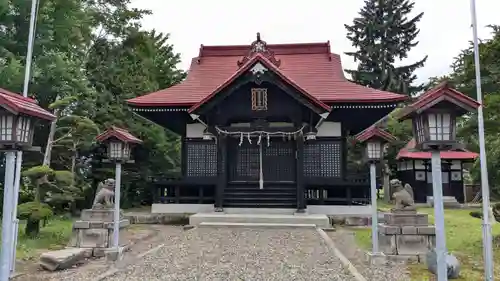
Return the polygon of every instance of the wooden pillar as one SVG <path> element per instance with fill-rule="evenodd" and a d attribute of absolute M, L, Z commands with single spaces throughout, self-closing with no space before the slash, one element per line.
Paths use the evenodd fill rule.
<path fill-rule="evenodd" d="M 305 212 L 306 207 L 304 179 L 303 166 L 304 141 L 304 139 L 302 136 L 298 136 L 296 140 L 296 174 L 297 196 L 297 212 L 300 213 Z"/>
<path fill-rule="evenodd" d="M 226 160 L 226 137 L 220 134 L 217 138 L 217 179 L 215 195 L 215 212 L 223 212 L 223 202 L 224 192 L 227 182 L 227 178 L 226 174 L 227 170 Z"/>

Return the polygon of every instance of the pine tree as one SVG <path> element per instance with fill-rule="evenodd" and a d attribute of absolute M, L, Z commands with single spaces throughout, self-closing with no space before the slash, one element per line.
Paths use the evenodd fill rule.
<path fill-rule="evenodd" d="M 357 70 L 345 70 L 351 75 L 354 82 L 374 88 L 410 95 L 417 93 L 423 89 L 423 85 L 411 85 L 417 78 L 414 71 L 424 65 L 427 57 L 408 65 L 400 66 L 395 66 L 395 63 L 408 57 L 408 52 L 419 43 L 415 40 L 420 32 L 416 25 L 421 20 L 423 12 L 411 18 L 408 16 L 412 12 L 415 3 L 410 0 L 365 0 L 365 5 L 359 13 L 359 17 L 355 18 L 352 25 L 345 25 L 348 32 L 347 37 L 358 50 L 354 52 L 345 53 L 359 62 Z"/>

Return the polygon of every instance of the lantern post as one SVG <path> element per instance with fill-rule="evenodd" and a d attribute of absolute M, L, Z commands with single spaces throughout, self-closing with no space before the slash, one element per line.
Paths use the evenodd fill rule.
<path fill-rule="evenodd" d="M 398 117 L 399 121 L 411 119 L 417 149 L 431 152 L 431 164 L 433 191 L 433 201 L 435 221 L 436 237 L 437 277 L 439 281 L 443 281 L 448 280 L 448 275 L 446 261 L 447 250 L 446 245 L 444 212 L 441 161 L 440 151 L 458 149 L 462 146 L 456 141 L 456 118 L 467 113 L 476 111 L 479 106 L 478 102 L 450 87 L 447 82 L 444 82 L 423 94 L 412 104 L 403 109 Z"/>
<path fill-rule="evenodd" d="M 39 151 L 40 147 L 33 147 L 32 144 L 35 127 L 35 123 L 40 120 L 44 120 L 51 121 L 55 119 L 54 115 L 38 106 L 35 100 L 11 92 L 0 88 L 0 149 L 6 153 L 3 207 L 2 220 L 2 233 L 0 269 L 0 281 L 5 281 L 9 280 L 13 255 L 13 242 L 16 238 L 17 233 L 13 232 L 14 224 L 14 219 L 13 215 L 16 214 L 16 200 L 12 200 L 17 196 L 14 189 L 15 169 L 15 155 L 17 151 Z"/>
<path fill-rule="evenodd" d="M 120 220 L 121 177 L 122 167 L 122 163 L 134 163 L 130 159 L 132 147 L 133 145 L 142 143 L 142 141 L 131 134 L 127 130 L 116 127 L 112 127 L 96 137 L 96 140 L 106 145 L 107 156 L 108 160 L 115 163 L 115 179 L 114 202 L 114 212 L 113 235 L 113 246 L 117 260 L 120 256 L 119 240 Z"/>
<path fill-rule="evenodd" d="M 395 137 L 383 130 L 375 126 L 371 126 L 356 136 L 357 141 L 365 145 L 364 156 L 365 160 L 370 164 L 370 177 L 371 195 L 372 221 L 371 219 L 372 227 L 372 257 L 374 257 L 381 254 L 379 249 L 378 228 L 378 216 L 377 197 L 376 174 L 376 164 L 380 162 L 384 155 L 384 147 L 386 144 L 394 141 Z"/>

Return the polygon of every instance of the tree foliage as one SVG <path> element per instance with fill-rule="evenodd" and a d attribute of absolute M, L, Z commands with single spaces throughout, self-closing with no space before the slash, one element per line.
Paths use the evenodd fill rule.
<path fill-rule="evenodd" d="M 177 68 L 180 59 L 169 42 L 169 36 L 152 30 L 146 30 L 141 27 L 140 20 L 151 11 L 130 8 L 130 0 L 43 0 L 39 2 L 29 95 L 37 100 L 41 106 L 57 112 L 56 128 L 52 144 L 50 167 L 42 165 L 42 153 L 25 153 L 22 190 L 25 195 L 22 200 L 47 203 L 58 213 L 69 206 L 55 202 L 74 202 L 73 209 L 88 208 L 98 182 L 113 175 L 112 168 L 100 162 L 102 152 L 94 140 L 96 135 L 112 125 L 126 128 L 144 141 L 136 164 L 125 166 L 122 183 L 124 206 L 138 205 L 152 199 L 148 183 L 148 177 L 157 173 L 176 169 L 179 165 L 179 142 L 175 134 L 135 116 L 124 102 L 128 99 L 173 85 L 185 78 L 185 73 Z M 31 1 L 6 0 L 0 2 L 0 87 L 22 93 L 28 36 Z M 50 124 L 39 124 L 35 132 L 34 145 L 46 147 Z M 41 174 L 44 179 L 40 184 L 50 190 L 41 193 L 32 180 L 39 179 Z M 37 196 L 44 197 L 37 201 Z"/>
<path fill-rule="evenodd" d="M 423 13 L 410 17 L 410 13 L 414 10 L 414 1 L 408 0 L 367 0 L 364 7 L 359 11 L 359 17 L 355 18 L 351 25 L 344 25 L 348 33 L 347 37 L 357 50 L 346 54 L 353 57 L 359 64 L 357 70 L 345 70 L 351 75 L 354 82 L 374 88 L 410 95 L 422 91 L 422 85 L 412 85 L 417 78 L 414 71 L 424 65 L 427 57 L 415 62 L 406 65 L 396 66 L 399 61 L 407 58 L 410 50 L 418 44 L 417 38 L 419 31 L 416 24 L 422 19 Z"/>

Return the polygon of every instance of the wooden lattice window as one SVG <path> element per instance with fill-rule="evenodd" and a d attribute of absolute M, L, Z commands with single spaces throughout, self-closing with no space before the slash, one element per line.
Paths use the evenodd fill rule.
<path fill-rule="evenodd" d="M 334 140 L 325 140 L 323 141 L 319 140 L 314 142 L 307 142 L 304 147 L 303 168 L 305 177 L 332 177 L 334 178 L 341 177 L 341 163 L 342 155 L 341 142 Z"/>
<path fill-rule="evenodd" d="M 267 89 L 265 88 L 253 88 L 252 87 L 251 92 L 252 110 L 257 111 L 267 110 Z"/>
<path fill-rule="evenodd" d="M 208 177 L 217 176 L 217 147 L 215 141 L 186 141 L 186 161 L 187 176 L 192 177 Z"/>

